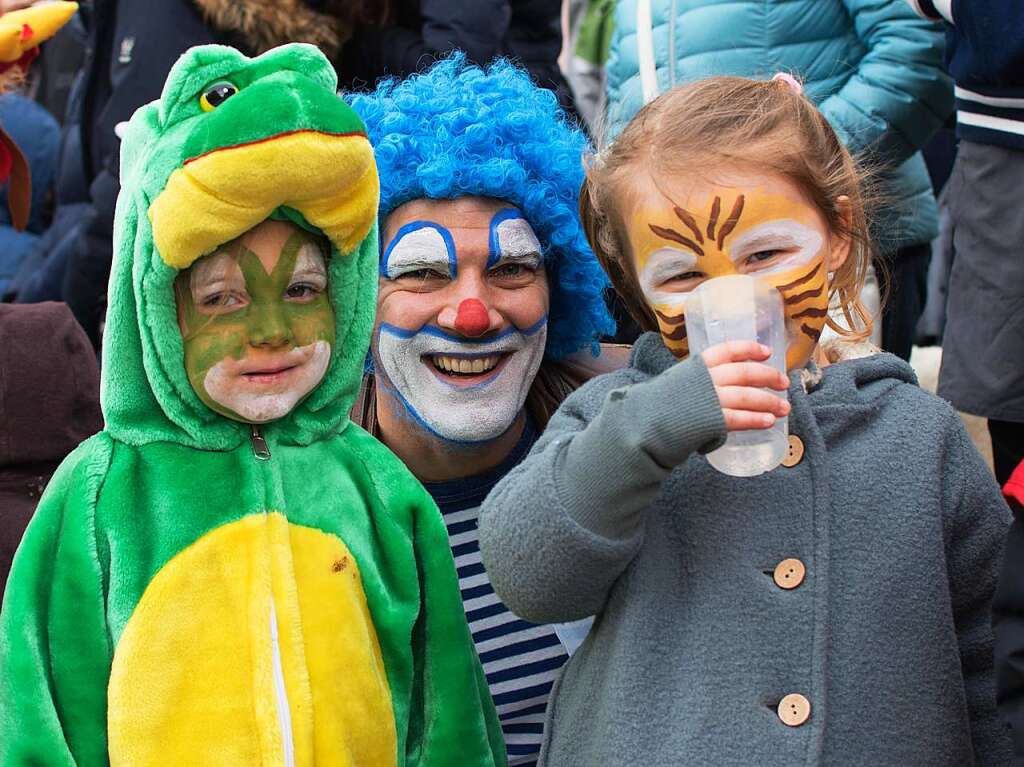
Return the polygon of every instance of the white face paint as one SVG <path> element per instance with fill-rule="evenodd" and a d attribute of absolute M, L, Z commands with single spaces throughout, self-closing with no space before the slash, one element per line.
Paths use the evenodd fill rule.
<path fill-rule="evenodd" d="M 807 225 L 793 220 L 786 219 L 766 222 L 747 231 L 733 241 L 729 250 L 731 260 L 743 271 L 759 275 L 768 275 L 810 265 L 820 254 L 824 241 L 822 233 Z M 752 255 L 771 251 L 789 251 L 782 257 L 765 262 L 764 268 L 759 268 L 756 262 L 745 264 Z"/>
<path fill-rule="evenodd" d="M 445 440 L 467 443 L 488 441 L 497 438 L 509 428 L 522 408 L 542 360 L 546 343 L 547 321 L 545 316 L 537 326 L 522 332 L 514 329 L 484 343 L 470 343 L 430 326 L 414 333 L 387 325 L 380 326 L 377 348 L 378 359 L 388 380 L 411 415 L 426 429 Z M 459 385 L 437 371 L 434 360 L 451 369 L 458 364 L 460 370 L 490 372 L 469 385 Z"/>
<path fill-rule="evenodd" d="M 522 260 L 531 260 L 535 266 L 539 263 L 541 251 L 541 244 L 530 224 L 522 217 L 504 219 L 492 226 L 492 249 L 491 262 L 508 261 L 518 262 Z"/>
<path fill-rule="evenodd" d="M 204 380 L 205 390 L 212 400 L 237 414 L 245 421 L 251 423 L 266 423 L 284 417 L 321 382 L 330 361 L 331 345 L 321 340 L 306 346 L 294 348 L 282 355 L 275 365 L 285 369 L 281 372 L 257 376 L 252 371 L 265 370 L 266 362 L 255 363 L 245 358 L 238 360 L 226 357 L 209 369 Z"/>
<path fill-rule="evenodd" d="M 390 281 L 414 280 L 417 292 L 388 302 L 386 313 L 380 316 L 374 351 L 379 381 L 404 407 L 410 418 L 437 438 L 456 443 L 481 443 L 504 435 L 520 413 L 544 356 L 547 328 L 547 290 L 538 290 L 532 275 L 542 267 L 541 243 L 519 210 L 507 208 L 497 211 L 490 220 L 487 252 L 457 257 L 452 232 L 436 222 L 416 220 L 402 226 L 382 256 L 381 276 Z M 457 308 L 468 297 L 486 305 L 490 317 L 500 313 L 502 321 L 491 319 L 491 328 L 504 328 L 493 335 L 473 337 L 461 328 L 458 314 L 450 314 L 439 327 L 438 317 Z M 456 291 L 458 306 L 452 306 L 451 289 Z M 393 311 L 403 302 L 403 311 Z M 459 293 L 465 280 L 470 284 Z"/>
<path fill-rule="evenodd" d="M 663 285 L 672 278 L 696 270 L 698 258 L 695 254 L 673 248 L 661 248 L 650 255 L 639 277 L 639 281 L 642 293 L 649 304 L 656 304 L 671 307 L 682 307 L 685 301 L 686 293 L 661 289 Z"/>
<path fill-rule="evenodd" d="M 383 276 L 391 280 L 398 279 L 407 274 L 423 270 L 436 272 L 440 275 L 451 278 L 455 277 L 455 260 L 450 235 L 439 227 L 418 222 L 401 230 L 383 256 L 381 268 Z"/>

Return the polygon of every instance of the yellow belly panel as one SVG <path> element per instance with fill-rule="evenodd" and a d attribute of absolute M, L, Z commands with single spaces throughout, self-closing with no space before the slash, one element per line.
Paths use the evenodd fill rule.
<path fill-rule="evenodd" d="M 291 523 L 280 513 L 251 515 L 207 533 L 169 561 L 150 582 L 126 626 L 115 651 L 108 691 L 109 752 L 112 767 L 163 765 L 328 766 L 395 765 L 397 750 L 392 704 L 383 660 L 354 557 L 339 537 Z"/>

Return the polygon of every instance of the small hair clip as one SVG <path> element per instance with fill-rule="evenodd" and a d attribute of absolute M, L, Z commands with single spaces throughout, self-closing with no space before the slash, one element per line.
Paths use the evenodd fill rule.
<path fill-rule="evenodd" d="M 804 90 L 803 85 L 794 77 L 790 73 L 780 72 L 773 76 L 772 81 L 781 81 L 787 84 L 793 91 L 796 95 L 802 95 Z"/>

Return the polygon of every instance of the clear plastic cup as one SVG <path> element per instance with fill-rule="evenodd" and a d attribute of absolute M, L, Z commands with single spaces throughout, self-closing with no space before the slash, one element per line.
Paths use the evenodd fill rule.
<path fill-rule="evenodd" d="M 785 374 L 787 341 L 782 296 L 776 288 L 747 275 L 717 277 L 706 281 L 686 297 L 685 316 L 690 354 L 697 355 L 709 347 L 728 341 L 755 340 L 771 349 L 771 357 L 765 362 Z M 724 445 L 706 455 L 710 464 L 720 472 L 733 476 L 744 477 L 755 476 L 771 470 L 781 463 L 788 449 L 788 418 L 777 418 L 772 427 L 760 430 L 730 432 Z M 769 391 L 783 398 L 787 398 L 787 392 Z"/>

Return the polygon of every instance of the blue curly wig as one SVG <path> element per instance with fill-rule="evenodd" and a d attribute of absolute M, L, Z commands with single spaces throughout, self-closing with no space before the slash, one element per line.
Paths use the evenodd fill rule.
<path fill-rule="evenodd" d="M 582 156 L 588 145 L 584 134 L 567 121 L 552 92 L 534 85 L 527 74 L 507 61 L 497 61 L 486 70 L 465 63 L 464 55 L 456 54 L 404 81 L 384 80 L 373 94 L 348 94 L 347 99 L 366 124 L 368 137 L 375 151 L 381 184 L 380 219 L 402 204 L 418 198 L 451 199 L 466 196 L 486 196 L 505 200 L 520 208 L 542 243 L 551 292 L 546 357 L 555 360 L 588 347 L 596 352 L 599 336 L 614 334 L 615 328 L 602 296 L 609 284 L 587 241 L 578 216 L 578 194 L 583 179 Z"/>

